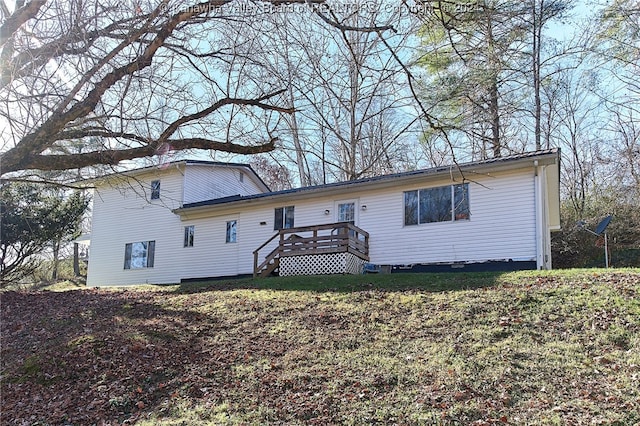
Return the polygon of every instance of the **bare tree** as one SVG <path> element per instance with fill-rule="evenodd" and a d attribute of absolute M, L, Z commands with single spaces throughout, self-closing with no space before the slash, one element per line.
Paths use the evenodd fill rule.
<path fill-rule="evenodd" d="M 303 3 L 321 13 L 314 5 L 324 1 L 297 0 L 264 2 L 213 0 L 186 5 L 182 2 L 166 0 L 158 4 L 142 0 L 138 2 L 66 0 L 53 1 L 33 0 L 28 3 L 18 1 L 13 11 L 3 2 L 4 19 L 0 27 L 0 118 L 3 122 L 1 165 L 3 174 L 26 169 L 50 170 L 76 168 L 98 164 L 116 164 L 124 160 L 146 157 L 161 153 L 195 148 L 243 154 L 259 153 L 274 150 L 277 139 L 271 135 L 273 119 L 258 126 L 253 118 L 259 110 L 261 114 L 285 116 L 295 112 L 286 102 L 287 88 L 268 85 L 221 84 L 216 63 L 226 60 L 229 47 L 220 42 L 217 31 L 223 22 L 242 22 L 247 17 L 247 7 L 259 10 Z M 58 149 L 70 140 L 81 141 L 97 137 L 103 142 L 99 149 L 77 153 L 61 153 Z M 391 26 L 373 24 L 366 28 L 346 27 L 324 16 L 326 25 L 334 25 L 344 31 L 385 32 Z"/>
<path fill-rule="evenodd" d="M 407 89 L 407 75 L 394 54 L 407 47 L 407 41 L 418 22 L 405 14 L 405 20 L 380 4 L 373 7 L 330 10 L 328 14 L 337 25 L 328 27 L 323 19 L 308 14 L 270 15 L 241 26 L 228 24 L 226 31 L 228 37 L 237 40 L 233 54 L 237 60 L 227 62 L 228 68 L 236 67 L 236 73 L 242 73 L 255 84 L 269 84 L 275 87 L 286 87 L 287 105 L 295 111 L 283 117 L 274 132 L 280 140 L 278 157 L 281 163 L 288 163 L 296 170 L 302 185 L 369 176 L 406 168 L 408 161 L 405 147 L 408 137 L 408 131 L 417 120 L 412 95 Z M 347 28 L 367 28 L 381 24 L 394 27 L 396 31 L 385 40 L 382 33 L 348 31 Z"/>

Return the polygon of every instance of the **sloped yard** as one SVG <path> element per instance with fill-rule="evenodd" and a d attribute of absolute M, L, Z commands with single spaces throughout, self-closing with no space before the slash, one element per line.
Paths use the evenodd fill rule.
<path fill-rule="evenodd" d="M 7 292 L 0 294 L 2 307 L 1 364 L 1 425 L 230 424 L 476 424 L 634 424 L 640 422 L 640 270 L 607 271 L 595 270 L 542 273 L 432 275 L 426 274 L 275 279 L 211 283 L 199 285 L 108 290 L 87 289 L 61 292 Z"/>

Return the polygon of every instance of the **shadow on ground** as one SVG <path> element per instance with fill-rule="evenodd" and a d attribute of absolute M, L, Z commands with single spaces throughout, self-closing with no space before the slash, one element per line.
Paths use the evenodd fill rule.
<path fill-rule="evenodd" d="M 247 289 L 262 290 L 292 291 L 335 292 L 355 292 L 375 289 L 381 291 L 398 291 L 417 290 L 431 292 L 466 290 L 492 286 L 496 284 L 504 273 L 500 272 L 488 272 L 484 273 L 407 273 L 385 274 L 339 275 L 282 277 L 231 279 L 184 283 L 180 284 L 174 292 L 180 294 L 189 294 L 210 291 L 247 290 Z"/>

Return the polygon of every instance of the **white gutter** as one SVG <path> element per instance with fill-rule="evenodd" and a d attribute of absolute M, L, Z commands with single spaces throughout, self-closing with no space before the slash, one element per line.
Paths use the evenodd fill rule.
<path fill-rule="evenodd" d="M 545 166 L 541 166 L 537 160 L 534 161 L 534 194 L 535 216 L 536 253 L 537 270 L 546 269 L 551 269 L 550 254 L 550 240 L 547 223 L 548 223 L 548 210 L 546 205 L 545 188 L 546 190 L 545 175 Z"/>

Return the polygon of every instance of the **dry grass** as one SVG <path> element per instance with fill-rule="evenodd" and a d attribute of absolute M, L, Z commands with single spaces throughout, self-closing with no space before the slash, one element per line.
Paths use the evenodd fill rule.
<path fill-rule="evenodd" d="M 124 421 L 139 425 L 220 424 L 564 424 L 635 424 L 640 422 L 640 270 L 607 271 L 579 271 L 444 275 L 420 274 L 251 280 L 167 287 L 144 287 L 120 291 L 86 290 L 65 292 L 9 293 L 2 294 L 2 424 L 118 424 Z"/>

